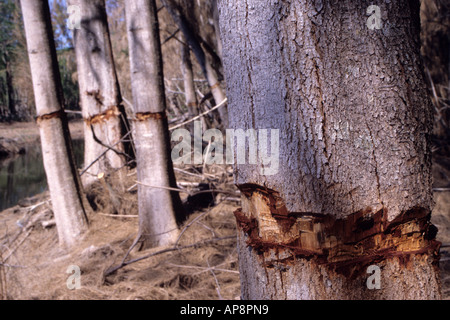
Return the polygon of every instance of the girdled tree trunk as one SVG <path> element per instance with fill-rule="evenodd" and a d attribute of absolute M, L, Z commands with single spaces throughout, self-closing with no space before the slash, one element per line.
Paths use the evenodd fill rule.
<path fill-rule="evenodd" d="M 171 157 L 162 65 L 162 58 L 156 5 L 154 0 L 137 0 L 125 2 L 131 69 L 131 77 L 135 120 L 134 124 L 137 159 L 137 176 L 140 183 L 138 190 L 140 235 L 145 247 L 164 245 L 174 242 L 178 235 L 177 217 L 181 219 L 182 215 L 182 207 L 180 198 L 178 193 L 166 188 L 177 188 Z"/>
<path fill-rule="evenodd" d="M 239 229 L 238 245 L 243 299 L 434 299 L 440 297 L 438 270 L 436 264 L 439 244 L 434 240 L 436 228 L 429 223 L 432 204 L 430 142 L 432 116 L 421 68 L 419 34 L 419 0 L 379 1 L 381 28 L 375 28 L 376 10 L 369 1 L 329 1 L 307 0 L 294 1 L 220 0 L 219 6 L 225 70 L 228 89 L 231 127 L 237 129 L 280 129 L 279 171 L 272 175 L 262 175 L 261 168 L 271 166 L 259 160 L 257 165 L 239 165 L 235 167 L 237 184 L 242 192 L 242 209 L 235 212 Z M 381 269 L 381 289 L 370 290 L 367 284 L 371 264 Z"/>
<path fill-rule="evenodd" d="M 85 166 L 89 165 L 107 150 L 105 156 L 92 165 L 83 177 L 84 184 L 88 185 L 97 180 L 97 175 L 101 173 L 110 173 L 111 170 L 123 168 L 133 157 L 132 150 L 129 143 L 124 143 L 122 139 L 129 129 L 126 114 L 124 110 L 113 57 L 105 6 L 105 0 L 70 0 L 69 4 L 79 6 L 81 17 L 81 29 L 74 29 L 74 41 L 77 60 L 78 78 L 82 111 L 84 119 L 85 143 Z M 107 151 L 109 146 L 111 150 Z"/>
<path fill-rule="evenodd" d="M 60 244 L 70 246 L 75 244 L 88 227 L 86 207 L 86 203 L 74 159 L 69 129 L 63 106 L 63 95 L 51 23 L 48 1 L 23 0 L 21 2 L 25 28 L 37 113 L 37 121 L 39 125 L 42 146 L 43 160 L 52 202 L 53 210 L 57 226 Z"/>

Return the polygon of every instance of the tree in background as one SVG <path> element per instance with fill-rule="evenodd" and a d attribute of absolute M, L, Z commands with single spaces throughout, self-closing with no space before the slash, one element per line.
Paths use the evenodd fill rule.
<path fill-rule="evenodd" d="M 432 125 L 432 113 L 423 75 L 419 43 L 420 25 L 419 0 L 379 1 L 379 7 L 370 7 L 367 1 L 334 2 L 330 1 L 259 1 L 221 0 L 219 5 L 224 61 L 229 97 L 231 127 L 238 129 L 278 129 L 280 134 L 279 171 L 273 175 L 263 175 L 260 169 L 271 165 L 260 161 L 257 165 L 236 165 L 236 182 L 242 193 L 242 209 L 237 211 L 239 260 L 241 277 L 242 297 L 246 299 L 436 299 L 440 298 L 436 229 L 430 222 L 432 205 L 430 136 Z M 367 286 L 365 279 L 378 270 L 379 279 Z"/>
<path fill-rule="evenodd" d="M 52 24 L 54 31 L 54 37 L 57 51 L 59 67 L 61 77 L 66 109 L 76 111 L 80 111 L 80 97 L 78 87 L 78 80 L 76 60 L 76 56 L 73 43 L 73 36 L 71 31 L 68 26 L 67 0 L 53 0 L 49 2 L 51 6 L 51 14 Z"/>
<path fill-rule="evenodd" d="M 196 21 L 193 22 L 187 19 L 187 14 L 183 13 L 186 11 L 191 13 L 194 7 L 190 1 L 184 1 L 181 5 L 173 0 L 161 0 L 162 3 L 171 16 L 173 20 L 183 34 L 186 41 L 196 58 L 207 81 L 212 94 L 216 103 L 219 104 L 225 100 L 226 96 L 220 84 L 218 69 L 215 65 L 219 59 L 216 53 L 207 42 L 203 40 L 199 33 L 195 31 L 194 25 L 199 23 Z M 228 128 L 228 116 L 227 107 L 225 106 L 218 109 L 223 127 Z"/>
<path fill-rule="evenodd" d="M 79 6 L 82 19 L 80 30 L 74 29 L 74 41 L 77 60 L 78 78 L 84 122 L 85 142 L 85 166 L 95 162 L 89 169 L 83 179 L 86 186 L 97 180 L 97 175 L 101 173 L 109 174 L 113 170 L 124 168 L 129 161 L 133 160 L 131 144 L 124 141 L 124 137 L 130 130 L 126 114 L 122 105 L 122 100 L 113 57 L 106 12 L 104 0 L 89 1 L 85 0 L 71 0 L 68 4 Z M 106 155 L 97 160 L 102 154 Z"/>
<path fill-rule="evenodd" d="M 137 0 L 125 2 L 129 46 L 130 50 L 131 79 L 133 99 L 135 141 L 137 156 L 137 176 L 140 183 L 138 187 L 139 219 L 140 230 L 139 235 L 144 247 L 150 247 L 169 244 L 175 242 L 179 233 L 176 217 L 181 218 L 182 210 L 181 202 L 178 192 L 170 190 L 177 187 L 171 157 L 163 73 L 162 64 L 162 58 L 156 5 L 154 0 Z"/>
<path fill-rule="evenodd" d="M 15 53 L 21 49 L 20 44 L 17 40 L 14 35 L 16 27 L 15 24 L 17 21 L 17 9 L 15 1 L 10 0 L 5 0 L 0 3 L 0 14 L 2 18 L 0 22 L 0 86 L 1 90 L 0 99 L 0 114 L 4 119 L 13 120 L 18 119 L 15 104 L 15 91 L 13 83 L 13 63 Z"/>
<path fill-rule="evenodd" d="M 44 165 L 52 201 L 53 210 L 57 226 L 60 244 L 64 246 L 72 246 L 79 240 L 88 227 L 87 209 L 83 191 L 75 164 L 68 125 L 63 106 L 63 95 L 51 22 L 49 7 L 47 1 L 21 0 L 31 71 L 33 82 L 41 141 Z"/>

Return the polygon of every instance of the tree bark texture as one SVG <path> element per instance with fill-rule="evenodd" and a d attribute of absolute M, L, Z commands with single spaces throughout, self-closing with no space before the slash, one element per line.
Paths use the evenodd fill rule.
<path fill-rule="evenodd" d="M 131 2 L 126 2 L 126 13 L 131 65 L 131 76 L 135 118 L 134 124 L 137 159 L 137 173 L 138 181 L 146 185 L 139 184 L 138 190 L 140 234 L 145 247 L 169 244 L 175 241 L 178 235 L 177 218 L 182 219 L 182 207 L 179 193 L 162 188 L 177 188 L 171 157 L 167 115 L 163 76 L 162 61 L 156 6 L 154 0 L 138 0 Z"/>
<path fill-rule="evenodd" d="M 74 29 L 74 39 L 77 62 L 78 77 L 81 105 L 84 119 L 85 145 L 85 157 L 84 161 L 86 165 L 90 164 L 106 151 L 108 146 L 115 150 L 109 150 L 102 158 L 92 165 L 83 178 L 86 186 L 97 180 L 97 175 L 101 173 L 108 173 L 113 169 L 123 168 L 131 158 L 130 143 L 122 143 L 122 138 L 128 131 L 128 121 L 124 110 L 113 57 L 106 12 L 104 0 L 71 0 L 70 5 L 76 5 L 80 8 L 81 20 L 81 29 Z M 129 159 L 126 154 L 130 155 Z"/>
<path fill-rule="evenodd" d="M 261 175 L 259 169 L 265 165 L 259 160 L 257 165 L 235 165 L 235 181 L 243 195 L 242 209 L 236 212 L 239 229 L 239 253 L 243 299 L 366 299 L 440 298 L 437 264 L 438 244 L 435 240 L 435 228 L 429 222 L 432 205 L 431 184 L 430 134 L 432 125 L 432 114 L 422 72 L 419 36 L 420 32 L 419 1 L 380 1 L 381 29 L 371 26 L 374 12 L 369 1 L 271 0 L 263 3 L 255 0 L 219 0 L 221 34 L 230 108 L 230 127 L 237 129 L 280 129 L 279 171 L 274 175 Z M 382 285 L 380 290 L 369 290 L 365 283 L 369 264 L 381 267 Z"/>
<path fill-rule="evenodd" d="M 39 125 L 42 146 L 43 160 L 52 201 L 53 210 L 57 226 L 60 244 L 70 246 L 75 244 L 88 227 L 85 198 L 74 159 L 69 129 L 63 106 L 63 95 L 50 17 L 50 12 L 47 1 L 21 0 L 25 28 L 37 113 L 37 121 Z"/>

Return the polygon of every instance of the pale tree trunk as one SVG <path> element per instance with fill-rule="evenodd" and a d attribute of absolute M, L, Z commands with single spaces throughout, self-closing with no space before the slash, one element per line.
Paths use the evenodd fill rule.
<path fill-rule="evenodd" d="M 132 157 L 130 143 L 124 143 L 122 139 L 128 130 L 128 122 L 124 110 L 113 57 L 105 6 L 105 0 L 71 0 L 68 4 L 79 6 L 81 18 L 81 29 L 74 29 L 74 37 L 81 105 L 84 119 L 85 143 L 85 165 L 88 166 L 107 150 L 106 155 L 93 164 L 82 178 L 85 186 L 97 180 L 97 175 L 101 173 L 109 173 L 113 170 L 123 168 Z M 107 147 L 112 147 L 109 152 Z"/>
<path fill-rule="evenodd" d="M 156 5 L 154 0 L 137 0 L 125 2 L 131 69 L 131 76 L 134 111 L 134 120 L 135 140 L 137 156 L 137 176 L 139 182 L 147 185 L 139 184 L 138 191 L 140 236 L 145 247 L 164 245 L 174 242 L 179 234 L 176 218 L 181 217 L 182 211 L 181 201 L 178 193 L 166 188 L 176 188 L 175 178 L 171 156 L 163 77 L 162 60 Z"/>
<path fill-rule="evenodd" d="M 242 191 L 242 209 L 235 212 L 239 228 L 238 244 L 243 299 L 440 299 L 439 271 L 437 265 L 439 244 L 435 240 L 435 228 L 429 221 L 432 208 L 430 142 L 432 114 L 421 68 L 419 34 L 419 0 L 379 1 L 382 29 L 373 28 L 373 9 L 368 11 L 370 1 L 296 1 L 220 0 L 219 4 L 221 32 L 232 128 L 279 129 L 279 168 L 276 174 L 264 175 L 261 169 L 275 165 L 261 161 L 268 150 L 259 150 L 258 165 L 236 165 L 236 183 Z M 366 283 L 374 284 L 379 273 L 381 287 L 376 289 Z M 373 265 L 380 268 L 380 273 L 372 271 Z"/>
<path fill-rule="evenodd" d="M 47 1 L 23 0 L 21 2 L 25 28 L 37 113 L 37 121 L 39 125 L 42 146 L 43 160 L 52 202 L 53 210 L 57 226 L 60 244 L 67 246 L 72 246 L 79 240 L 88 227 L 85 196 L 82 189 L 74 159 L 69 129 L 62 103 L 63 99 L 62 90 L 50 17 L 49 7 Z"/>

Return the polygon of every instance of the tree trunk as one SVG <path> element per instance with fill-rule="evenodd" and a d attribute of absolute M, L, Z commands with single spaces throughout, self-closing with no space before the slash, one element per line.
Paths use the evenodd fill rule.
<path fill-rule="evenodd" d="M 134 124 L 137 159 L 137 171 L 138 181 L 147 185 L 139 185 L 138 190 L 140 234 L 144 247 L 148 247 L 168 244 L 174 242 L 178 235 L 177 218 L 182 218 L 182 210 L 181 201 L 178 193 L 166 188 L 177 188 L 171 157 L 167 115 L 163 76 L 162 59 L 156 5 L 154 0 L 138 0 L 125 2 L 131 66 L 131 77 L 135 120 Z"/>
<path fill-rule="evenodd" d="M 109 151 L 87 171 L 83 178 L 84 184 L 88 185 L 97 180 L 97 175 L 101 173 L 108 173 L 113 169 L 123 168 L 132 157 L 130 144 L 121 141 L 128 131 L 128 121 L 123 106 L 113 57 L 105 6 L 105 0 L 71 0 L 69 4 L 79 6 L 82 19 L 80 30 L 74 29 L 74 41 L 77 60 L 78 78 L 82 111 L 85 122 L 84 128 L 85 132 L 85 155 L 84 164 L 89 165 L 107 150 L 106 145 L 113 148 Z"/>
<path fill-rule="evenodd" d="M 213 68 L 212 63 L 213 58 L 208 51 L 203 49 L 202 43 L 189 24 L 178 5 L 172 0 L 161 0 L 162 3 L 167 10 L 178 27 L 182 32 L 188 44 L 192 50 L 198 62 L 199 63 L 210 88 L 212 94 L 217 105 L 218 104 L 225 100 L 226 96 L 220 85 L 220 82 L 218 78 L 217 71 Z M 226 105 L 218 109 L 218 112 L 220 116 L 222 125 L 226 128 L 228 127 L 228 114 L 227 107 Z"/>
<path fill-rule="evenodd" d="M 421 68 L 419 34 L 419 0 L 379 1 L 382 27 L 377 30 L 376 9 L 366 1 L 294 1 L 220 0 L 219 6 L 225 70 L 228 89 L 231 127 L 235 129 L 278 129 L 280 140 L 278 158 L 280 162 L 273 175 L 265 174 L 270 164 L 262 160 L 268 151 L 260 147 L 257 165 L 239 164 L 235 166 L 237 184 L 242 192 L 242 209 L 235 212 L 239 228 L 238 245 L 243 299 L 435 299 L 440 297 L 439 272 L 437 266 L 439 244 L 434 240 L 436 228 L 429 223 L 432 206 L 430 140 L 432 114 Z M 375 289 L 366 283 L 371 281 L 372 264 L 381 268 L 381 289 Z M 266 131 L 259 131 L 260 144 Z M 272 147 L 276 136 L 274 130 L 271 136 Z"/>
<path fill-rule="evenodd" d="M 181 66 L 183 77 L 184 83 L 184 87 L 186 99 L 186 103 L 190 116 L 193 117 L 199 114 L 198 106 L 198 102 L 195 90 L 194 77 L 190 55 L 190 51 L 189 46 L 184 43 L 181 43 Z"/>
<path fill-rule="evenodd" d="M 60 245 L 71 246 L 80 240 L 81 235 L 86 231 L 88 226 L 85 200 L 74 159 L 69 129 L 62 103 L 63 99 L 62 89 L 50 17 L 50 11 L 47 1 L 21 0 L 24 22 L 37 111 L 37 121 L 39 125 L 42 146 L 43 160 L 52 201 L 53 210 L 57 225 Z"/>
<path fill-rule="evenodd" d="M 194 75 L 190 53 L 190 49 L 188 45 L 183 41 L 184 36 L 182 36 L 182 43 L 180 43 L 181 51 L 181 68 L 183 76 L 186 106 L 187 106 L 190 118 L 197 116 L 200 112 L 199 107 L 195 86 L 194 79 Z M 207 130 L 207 126 L 206 121 L 203 116 L 200 120 L 202 123 L 203 130 Z M 189 126 L 190 131 L 193 132 L 194 128 L 194 123 L 190 123 Z"/>
<path fill-rule="evenodd" d="M 11 64 L 7 56 L 6 58 L 6 75 L 7 95 L 8 101 L 9 115 L 9 119 L 12 120 L 16 120 L 17 116 L 15 106 L 14 92 L 13 79 L 11 69 Z"/>

